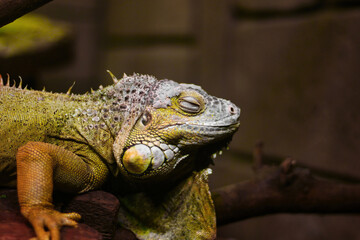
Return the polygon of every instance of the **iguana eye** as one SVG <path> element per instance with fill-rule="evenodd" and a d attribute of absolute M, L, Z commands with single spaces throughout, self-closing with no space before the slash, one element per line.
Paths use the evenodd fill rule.
<path fill-rule="evenodd" d="M 200 112 L 201 108 L 201 104 L 199 100 L 194 97 L 190 96 L 187 96 L 179 98 L 178 103 L 179 103 L 179 107 L 184 111 L 188 113 L 196 113 Z"/>

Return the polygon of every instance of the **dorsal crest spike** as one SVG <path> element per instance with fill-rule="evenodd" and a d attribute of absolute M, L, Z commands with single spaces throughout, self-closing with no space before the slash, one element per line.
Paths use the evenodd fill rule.
<path fill-rule="evenodd" d="M 42 90 L 44 93 L 46 90 L 45 85 Z"/>
<path fill-rule="evenodd" d="M 125 73 L 123 73 L 123 78 L 126 78 L 127 76 L 127 74 Z"/>
<path fill-rule="evenodd" d="M 7 81 L 6 86 L 9 87 L 10 87 L 10 76 L 7 72 Z"/>
<path fill-rule="evenodd" d="M 71 91 L 75 84 L 75 80 L 74 82 L 70 87 L 66 93 L 68 95 L 72 94 L 71 93 Z"/>
<path fill-rule="evenodd" d="M 117 79 L 113 73 L 109 70 L 106 71 L 110 74 L 110 75 L 114 83 L 114 84 L 118 83 L 119 80 Z"/>
<path fill-rule="evenodd" d="M 94 93 L 95 92 L 92 87 L 90 90 L 91 93 Z"/>
<path fill-rule="evenodd" d="M 20 75 L 19 77 L 20 81 L 19 82 L 18 88 L 21 89 L 22 89 L 22 79 Z"/>
<path fill-rule="evenodd" d="M 13 85 L 10 87 L 15 88 L 16 88 L 16 80 L 13 79 Z"/>

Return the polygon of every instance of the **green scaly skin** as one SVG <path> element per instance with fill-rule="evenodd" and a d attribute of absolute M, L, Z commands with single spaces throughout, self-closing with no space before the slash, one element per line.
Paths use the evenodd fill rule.
<path fill-rule="evenodd" d="M 195 169 L 201 169 L 209 165 L 211 153 L 217 152 L 228 143 L 239 125 L 240 109 L 229 101 L 211 96 L 196 85 L 188 84 L 179 84 L 170 80 L 156 80 L 153 76 L 141 75 L 125 76 L 119 81 L 110 73 L 114 81 L 113 85 L 83 95 L 61 94 L 28 90 L 6 84 L 0 78 L 0 186 L 17 187 L 21 212 L 32 224 L 39 239 L 46 239 L 50 236 L 44 229 L 49 229 L 51 239 L 60 239 L 59 229 L 63 226 L 75 226 L 80 217 L 77 213 L 61 213 L 53 209 L 52 196 L 54 190 L 73 193 L 81 193 L 102 187 L 111 180 L 118 191 L 125 188 L 136 189 L 143 189 L 155 183 L 171 183 L 189 174 Z M 196 159 L 206 159 L 200 162 Z"/>

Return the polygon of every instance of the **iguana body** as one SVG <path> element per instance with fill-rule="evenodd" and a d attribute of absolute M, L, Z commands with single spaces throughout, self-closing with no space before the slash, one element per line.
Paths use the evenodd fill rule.
<path fill-rule="evenodd" d="M 178 178 L 190 172 L 199 164 L 195 160 L 198 154 L 209 154 L 219 150 L 228 142 L 239 125 L 240 109 L 228 101 L 210 96 L 199 87 L 191 84 L 179 84 L 169 80 L 157 80 L 150 76 L 138 74 L 118 80 L 114 77 L 114 85 L 84 95 L 58 94 L 41 91 L 27 90 L 3 84 L 2 78 L 0 83 L 0 186 L 17 186 L 20 206 L 23 214 L 33 225 L 39 239 L 46 239 L 44 226 L 49 229 L 52 239 L 59 239 L 59 228 L 63 225 L 74 226 L 80 217 L 77 213 L 62 214 L 53 209 L 52 200 L 53 189 L 73 193 L 79 193 L 100 188 L 110 176 L 122 183 L 117 186 L 120 190 L 125 182 L 129 186 L 138 187 L 154 182 L 162 182 Z"/>

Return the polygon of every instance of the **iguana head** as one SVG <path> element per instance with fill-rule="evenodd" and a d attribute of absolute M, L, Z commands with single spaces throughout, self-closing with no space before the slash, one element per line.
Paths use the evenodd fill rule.
<path fill-rule="evenodd" d="M 116 84 L 114 89 L 122 94 L 118 94 L 123 98 L 120 102 L 127 100 L 127 108 L 129 109 L 114 143 L 113 148 L 115 158 L 123 176 L 132 181 L 144 181 L 166 179 L 170 174 L 190 172 L 197 166 L 209 164 L 210 156 L 227 146 L 232 136 L 239 126 L 240 109 L 230 101 L 210 96 L 198 86 L 190 84 L 180 84 L 170 80 L 157 80 L 150 76 L 136 74 L 130 77 L 126 76 Z"/>

